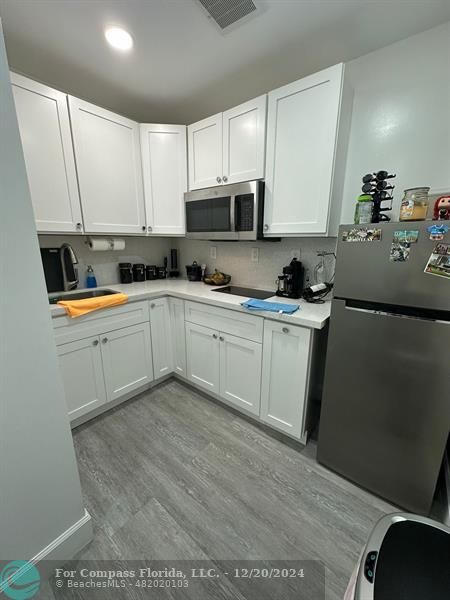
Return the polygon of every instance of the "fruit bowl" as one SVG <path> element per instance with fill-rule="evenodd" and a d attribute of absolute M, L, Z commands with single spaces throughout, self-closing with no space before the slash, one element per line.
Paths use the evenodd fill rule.
<path fill-rule="evenodd" d="M 220 272 L 216 270 L 214 274 L 206 275 L 203 280 L 205 284 L 213 286 L 221 286 L 229 284 L 231 280 L 231 276 L 227 274 Z"/>

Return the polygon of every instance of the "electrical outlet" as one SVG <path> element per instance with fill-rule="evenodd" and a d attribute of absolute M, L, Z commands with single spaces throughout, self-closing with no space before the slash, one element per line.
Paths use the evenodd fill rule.
<path fill-rule="evenodd" d="M 211 245 L 209 254 L 211 259 L 216 259 L 217 257 L 217 248 L 216 246 L 212 246 Z"/>
<path fill-rule="evenodd" d="M 298 249 L 295 249 L 291 250 L 291 252 L 290 256 L 291 260 L 295 258 L 298 260 L 300 260 L 301 256 L 301 251 L 298 247 Z"/>
<path fill-rule="evenodd" d="M 258 262 L 259 260 L 259 248 L 257 247 L 253 247 L 251 250 L 251 261 L 254 262 Z"/>

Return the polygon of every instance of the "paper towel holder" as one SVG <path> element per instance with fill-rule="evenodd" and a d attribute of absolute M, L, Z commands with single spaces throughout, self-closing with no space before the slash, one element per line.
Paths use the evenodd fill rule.
<path fill-rule="evenodd" d="M 125 241 L 123 238 L 105 237 L 104 238 L 100 237 L 92 238 L 94 237 L 88 237 L 85 239 L 85 243 L 91 251 L 123 251 L 125 248 Z"/>

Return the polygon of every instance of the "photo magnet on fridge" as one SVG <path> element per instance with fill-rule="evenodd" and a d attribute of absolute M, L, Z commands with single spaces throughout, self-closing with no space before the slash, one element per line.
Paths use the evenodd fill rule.
<path fill-rule="evenodd" d="M 369 242 L 380 241 L 382 232 L 380 228 L 372 228 L 365 227 L 361 228 L 354 228 L 342 232 L 342 241 L 347 242 Z"/>
<path fill-rule="evenodd" d="M 393 241 L 391 245 L 390 252 L 390 261 L 397 262 L 405 262 L 409 259 L 410 249 L 410 243 L 405 241 L 401 241 L 399 242 Z"/>
<path fill-rule="evenodd" d="M 398 243 L 407 243 L 409 244 L 417 242 L 419 237 L 419 230 L 413 230 L 410 231 L 406 230 L 397 230 L 393 232 L 393 242 Z"/>
<path fill-rule="evenodd" d="M 426 229 L 429 233 L 429 239 L 435 241 L 439 241 L 443 240 L 445 236 L 448 232 L 449 231 L 449 227 L 447 225 L 443 224 L 433 224 Z"/>
<path fill-rule="evenodd" d="M 450 278 L 450 245 L 440 243 L 435 246 L 425 268 L 424 272 L 430 274 L 446 278 Z"/>

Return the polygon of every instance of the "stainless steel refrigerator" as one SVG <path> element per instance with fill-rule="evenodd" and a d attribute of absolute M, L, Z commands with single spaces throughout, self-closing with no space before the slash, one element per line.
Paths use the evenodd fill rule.
<path fill-rule="evenodd" d="M 418 513 L 428 514 L 432 501 L 449 433 L 450 419 L 450 229 L 442 240 L 434 239 L 445 232 L 428 232 L 429 226 L 450 224 L 450 222 L 422 222 L 373 224 L 369 226 L 341 226 L 339 231 L 334 296 L 332 306 L 318 444 L 318 461 L 367 489 L 399 506 Z"/>

